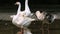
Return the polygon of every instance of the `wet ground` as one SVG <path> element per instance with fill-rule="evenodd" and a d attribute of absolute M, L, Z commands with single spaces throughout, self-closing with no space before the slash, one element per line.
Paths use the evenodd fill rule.
<path fill-rule="evenodd" d="M 18 31 L 21 30 L 14 25 L 13 25 L 11 21 L 2 21 L 2 20 L 0 20 L 0 34 L 16 34 Z M 42 27 L 42 22 L 39 21 L 35 21 L 31 23 L 31 25 L 28 27 L 32 31 L 33 34 L 42 34 L 42 28 L 41 27 Z M 60 20 L 55 20 L 52 24 L 49 24 L 49 32 L 50 34 L 59 34 L 60 33 Z M 45 34 L 48 34 L 48 24 L 45 24 L 43 25 L 44 32 Z M 35 24 L 34 24 L 35 23 Z"/>

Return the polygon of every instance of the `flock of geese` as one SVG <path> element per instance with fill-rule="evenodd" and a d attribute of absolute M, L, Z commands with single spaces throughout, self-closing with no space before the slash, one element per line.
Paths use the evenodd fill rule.
<path fill-rule="evenodd" d="M 22 34 L 32 34 L 30 30 L 27 28 L 31 23 L 31 22 L 37 20 L 33 18 L 30 17 L 34 14 L 33 13 L 32 14 L 28 5 L 28 0 L 25 0 L 25 10 L 23 11 L 21 11 L 21 3 L 20 2 L 16 2 L 15 5 L 19 5 L 18 6 L 17 14 L 15 15 L 10 15 L 10 18 L 12 18 L 12 23 L 18 27 L 20 28 L 24 28 L 24 33 Z M 44 12 L 36 11 L 35 16 L 36 14 L 37 19 L 42 20 L 44 20 L 46 14 Z M 55 21 L 53 20 L 57 17 L 55 16 L 53 16 L 53 19 L 51 18 L 53 21 Z M 47 19 L 48 18 L 51 16 L 47 15 Z"/>

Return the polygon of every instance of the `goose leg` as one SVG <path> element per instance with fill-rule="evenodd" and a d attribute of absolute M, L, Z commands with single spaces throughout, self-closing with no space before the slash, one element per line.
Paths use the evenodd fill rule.
<path fill-rule="evenodd" d="M 21 34 L 24 34 L 24 28 L 21 28 Z"/>
<path fill-rule="evenodd" d="M 17 34 L 24 34 L 24 28 L 21 28 L 20 31 L 17 32 Z"/>

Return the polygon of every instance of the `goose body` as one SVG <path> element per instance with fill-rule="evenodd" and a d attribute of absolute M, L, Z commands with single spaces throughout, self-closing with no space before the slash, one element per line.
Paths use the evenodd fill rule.
<path fill-rule="evenodd" d="M 36 20 L 28 17 L 20 16 L 20 17 L 16 15 L 15 15 L 12 21 L 12 23 L 18 27 L 25 26 L 23 27 L 27 27 L 32 23 L 30 22 Z"/>
<path fill-rule="evenodd" d="M 31 16 L 32 15 L 30 11 L 29 6 L 28 6 L 28 0 L 25 1 L 25 10 L 24 11 L 21 11 L 21 3 L 20 2 L 16 2 L 15 5 L 18 5 L 18 10 L 17 10 L 17 14 L 15 16 L 13 15 L 9 17 L 13 17 L 12 22 L 13 22 L 13 25 L 15 23 L 17 25 L 19 24 L 20 25 L 24 24 L 25 25 L 25 22 L 28 27 L 28 24 L 30 24 L 31 21 L 34 21 L 35 19 L 29 18 L 28 16 Z M 28 23 L 29 22 L 29 23 Z"/>

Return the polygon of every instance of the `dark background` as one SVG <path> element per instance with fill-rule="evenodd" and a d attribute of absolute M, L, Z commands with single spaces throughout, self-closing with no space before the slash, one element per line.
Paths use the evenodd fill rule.
<path fill-rule="evenodd" d="M 59 4 L 60 2 L 60 0 L 29 0 L 30 4 Z M 5 4 L 13 4 L 17 1 L 19 1 L 23 3 L 24 3 L 25 0 L 0 0 L 0 3 Z"/>
<path fill-rule="evenodd" d="M 30 9 L 32 12 L 36 12 L 38 10 L 54 10 L 49 12 L 57 12 L 55 11 L 60 12 L 59 10 L 60 8 L 60 0 L 29 0 L 29 5 Z M 15 2 L 20 1 L 22 5 L 21 10 L 24 10 L 25 6 L 24 2 L 25 4 L 25 0 L 0 0 L 0 12 L 16 12 L 17 8 L 18 7 L 14 5 Z"/>

